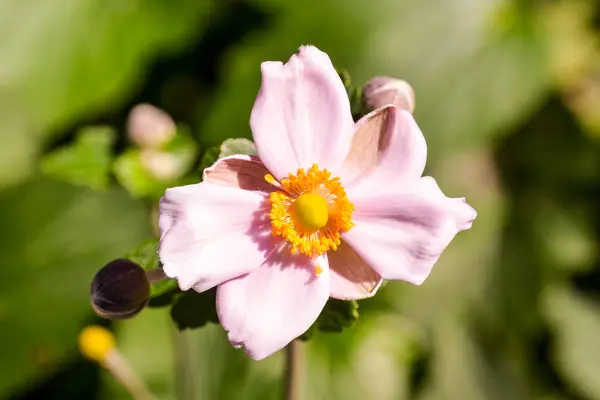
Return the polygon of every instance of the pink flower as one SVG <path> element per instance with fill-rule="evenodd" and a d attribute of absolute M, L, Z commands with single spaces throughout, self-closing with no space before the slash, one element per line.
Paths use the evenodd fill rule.
<path fill-rule="evenodd" d="M 405 281 L 418 285 L 425 280 L 444 249 L 459 231 L 470 228 L 477 213 L 462 199 L 446 198 L 432 177 L 422 177 L 426 159 L 426 142 L 411 114 L 390 105 L 380 108 L 354 124 L 345 89 L 328 56 L 313 46 L 304 46 L 287 63 L 267 62 L 262 64 L 262 85 L 252 111 L 250 122 L 259 157 L 237 155 L 223 158 L 204 171 L 202 183 L 167 190 L 160 207 L 161 239 L 159 253 L 166 275 L 177 279 L 182 290 L 194 289 L 200 293 L 217 285 L 217 312 L 232 345 L 242 346 L 253 359 L 262 359 L 282 348 L 309 328 L 319 315 L 329 297 L 341 299 L 360 299 L 373 296 L 384 279 Z"/>

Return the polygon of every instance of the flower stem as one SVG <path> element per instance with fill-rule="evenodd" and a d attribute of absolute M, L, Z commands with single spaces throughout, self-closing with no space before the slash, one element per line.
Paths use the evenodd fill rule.
<path fill-rule="evenodd" d="M 199 398 L 198 377 L 198 366 L 196 361 L 199 351 L 197 346 L 198 340 L 196 332 L 183 332 L 173 329 L 173 335 L 175 351 L 176 387 L 177 398 L 184 400 L 196 400 Z"/>
<path fill-rule="evenodd" d="M 301 400 L 301 387 L 302 375 L 304 368 L 304 363 L 302 343 L 296 340 L 294 340 L 288 344 L 288 345 L 285 349 L 285 377 L 284 400 Z"/>

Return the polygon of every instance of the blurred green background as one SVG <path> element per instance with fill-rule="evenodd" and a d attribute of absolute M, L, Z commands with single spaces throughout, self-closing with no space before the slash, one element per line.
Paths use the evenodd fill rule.
<path fill-rule="evenodd" d="M 75 338 L 84 325 L 97 321 L 89 304 L 89 285 L 95 272 L 109 260 L 123 255 L 153 235 L 153 204 L 165 185 L 144 168 L 139 151 L 127 139 L 126 119 L 133 106 L 146 101 L 168 112 L 184 132 L 176 149 L 192 173 L 179 181 L 197 180 L 200 155 L 229 137 L 250 137 L 248 117 L 260 83 L 260 61 L 287 60 L 300 44 L 314 44 L 328 53 L 337 67 L 347 69 L 356 85 L 377 74 L 407 79 L 416 90 L 416 117 L 430 146 L 427 173 L 434 176 L 448 196 L 466 196 L 479 213 L 472 230 L 459 234 L 422 287 L 390 282 L 375 298 L 360 302 L 361 319 L 341 334 L 318 333 L 303 345 L 306 364 L 302 380 L 302 399 L 362 399 L 477 400 L 481 399 L 600 400 L 600 0 L 212 0 L 74 0 L 44 1 L 0 0 L 0 397 L 8 399 L 128 399 L 128 395 L 107 373 L 78 355 Z M 159 399 L 279 399 L 282 391 L 283 354 L 256 363 L 231 347 L 218 324 L 178 333 L 166 308 L 149 309 L 131 320 L 112 324 L 120 348 Z"/>

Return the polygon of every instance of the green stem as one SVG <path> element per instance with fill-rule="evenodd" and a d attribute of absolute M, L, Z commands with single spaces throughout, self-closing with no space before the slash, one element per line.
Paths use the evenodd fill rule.
<path fill-rule="evenodd" d="M 284 400 L 300 400 L 301 396 L 301 384 L 304 367 L 304 363 L 302 343 L 300 341 L 294 340 L 285 349 L 285 377 L 284 396 Z"/>
<path fill-rule="evenodd" d="M 198 341 L 192 332 L 187 331 L 183 332 L 174 329 L 173 337 L 175 350 L 175 368 L 176 372 L 175 379 L 177 398 L 184 400 L 198 400 L 198 391 L 197 384 L 198 380 L 197 373 L 197 364 L 196 360 L 199 354 L 197 346 Z"/>

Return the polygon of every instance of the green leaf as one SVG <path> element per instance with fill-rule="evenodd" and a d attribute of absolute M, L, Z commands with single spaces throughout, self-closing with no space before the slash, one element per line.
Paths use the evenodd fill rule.
<path fill-rule="evenodd" d="M 328 332 L 342 332 L 343 329 L 352 326 L 359 318 L 358 308 L 359 306 L 357 301 L 346 301 L 330 298 L 319 316 L 315 322 L 304 334 L 299 337 L 300 340 L 305 341 L 309 340 L 314 337 L 317 330 Z"/>
<path fill-rule="evenodd" d="M 169 184 L 160 181 L 151 174 L 142 163 L 141 151 L 136 149 L 130 149 L 118 157 L 113 166 L 115 175 L 120 184 L 125 188 L 135 197 L 141 198 L 146 196 L 155 197 L 161 196 L 165 189 L 169 187 Z"/>
<path fill-rule="evenodd" d="M 158 239 L 153 239 L 145 242 L 132 251 L 127 254 L 126 258 L 127 258 L 141 266 L 145 271 L 151 270 L 160 267 L 160 262 L 158 256 Z"/>
<path fill-rule="evenodd" d="M 127 258 L 141 266 L 144 270 L 148 271 L 153 269 L 162 268 L 158 255 L 158 239 L 152 239 L 139 246 L 134 250 L 127 254 Z M 174 294 L 170 292 L 175 292 L 178 288 L 176 280 L 167 278 L 151 284 L 151 300 L 163 296 L 172 297 Z M 159 302 L 160 305 L 165 305 L 169 304 L 164 302 Z M 156 299 L 153 303 L 156 304 Z"/>
<path fill-rule="evenodd" d="M 320 330 L 325 331 L 339 332 L 353 324 L 359 318 L 358 307 L 358 303 L 355 301 L 347 301 L 330 298 L 326 304 L 322 312 L 318 318 L 316 324 Z"/>
<path fill-rule="evenodd" d="M 215 301 L 216 297 L 216 288 L 200 293 L 198 293 L 193 290 L 186 291 L 179 296 L 175 302 L 171 310 L 171 316 L 179 330 L 191 329 L 203 327 L 209 322 L 213 322 L 218 323 L 218 319 L 216 311 Z"/>
<path fill-rule="evenodd" d="M 556 286 L 548 288 L 543 297 L 543 312 L 551 325 L 555 338 L 552 353 L 552 358 L 554 366 L 571 388 L 576 389 L 583 396 L 591 400 L 600 400 L 600 371 L 597 367 L 600 356 L 600 349 L 597 344 L 600 336 L 600 304 L 593 299 L 578 293 L 568 287 Z"/>
<path fill-rule="evenodd" d="M 202 171 L 207 168 L 213 165 L 219 158 L 221 150 L 219 146 L 214 146 L 207 149 L 202 156 L 199 167 L 199 170 Z"/>
<path fill-rule="evenodd" d="M 79 131 L 73 144 L 63 147 L 47 155 L 42 159 L 41 166 L 43 172 L 49 176 L 58 179 L 80 186 L 86 186 L 96 190 L 104 190 L 108 188 L 110 182 L 111 154 L 111 148 L 115 138 L 115 131 L 109 127 L 97 126 L 85 128 Z"/>
<path fill-rule="evenodd" d="M 18 385 L 31 385 L 36 378 L 52 371 L 74 351 L 77 335 L 92 313 L 89 296 L 90 285 L 97 270 L 109 261 L 123 255 L 126 251 L 152 235 L 144 205 L 130 199 L 124 191 L 116 190 L 100 193 L 39 177 L 0 195 L 0 229 L 11 234 L 5 235 L 0 243 L 2 258 L 2 278 L 0 282 L 0 308 L 2 312 L 0 340 L 8 345 L 1 350 L 3 360 L 0 364 L 0 397 L 4 397 Z"/>
<path fill-rule="evenodd" d="M 220 149 L 219 158 L 227 157 L 227 156 L 239 154 L 244 155 L 257 155 L 256 148 L 252 141 L 244 138 L 230 138 L 232 139 L 227 139 L 221 144 Z"/>
<path fill-rule="evenodd" d="M 0 173 L 0 184 L 18 181 L 33 171 L 33 162 L 42 145 L 42 137 L 61 132 L 61 128 L 100 110 L 106 111 L 107 104 L 117 106 L 127 100 L 138 87 L 148 65 L 159 54 L 166 54 L 187 49 L 190 38 L 196 37 L 203 28 L 210 11 L 212 2 L 208 0 L 176 0 L 167 2 L 156 0 L 136 0 L 125 3 L 112 0 L 96 3 L 64 0 L 59 8 L 49 4 L 14 1 L 5 2 L 0 18 L 3 36 L 12 38 L 0 47 L 0 55 L 3 61 L 2 74 L 3 87 L 0 99 L 0 172 L 17 165 L 11 161 L 18 161 L 18 167 L 10 174 Z M 23 25 L 24 18 L 36 23 Z"/>

